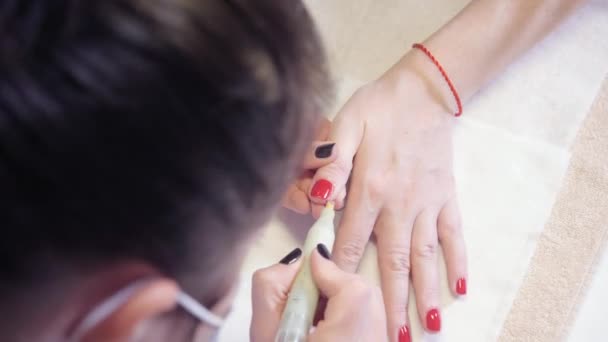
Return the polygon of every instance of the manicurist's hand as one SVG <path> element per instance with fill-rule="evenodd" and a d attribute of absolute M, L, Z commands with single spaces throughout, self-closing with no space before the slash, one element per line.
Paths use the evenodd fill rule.
<path fill-rule="evenodd" d="M 366 283 L 360 276 L 342 271 L 333 262 L 328 259 L 329 255 L 326 251 L 322 254 L 316 249 L 311 256 L 311 267 L 313 278 L 320 291 L 327 299 L 327 304 L 323 318 L 309 336 L 308 341 L 349 341 L 378 342 L 386 341 L 386 322 L 380 289 Z M 254 274 L 253 283 L 253 316 L 250 332 L 251 340 L 255 342 L 272 342 L 278 329 L 282 312 L 285 306 L 290 287 L 300 266 L 299 253 L 295 251 L 286 256 L 279 264 L 259 270 Z"/>
<path fill-rule="evenodd" d="M 334 262 L 327 259 L 317 249 L 311 257 L 311 267 L 313 278 L 320 291 L 327 299 L 327 303 L 324 313 L 324 318 L 318 323 L 314 332 L 310 335 L 308 340 L 316 342 L 335 341 L 345 341 L 380 342 L 387 341 L 386 326 L 386 321 L 381 291 L 379 287 L 368 284 L 361 276 L 343 271 L 337 267 Z"/>
<path fill-rule="evenodd" d="M 286 192 L 282 202 L 283 207 L 298 213 L 303 214 L 310 213 L 312 207 L 308 197 L 308 190 L 315 172 L 318 168 L 328 165 L 336 159 L 337 155 L 337 149 L 335 142 L 327 140 L 330 129 L 330 123 L 327 119 L 323 119 L 314 142 L 312 143 L 303 160 L 300 173 L 294 182 L 291 184 Z"/>
<path fill-rule="evenodd" d="M 279 263 L 256 271 L 253 276 L 252 283 L 252 319 L 250 327 L 250 340 L 253 342 L 273 342 L 280 323 L 282 313 L 286 303 L 290 288 L 296 276 L 301 264 L 301 256 L 302 252 L 298 247 L 285 256 Z"/>

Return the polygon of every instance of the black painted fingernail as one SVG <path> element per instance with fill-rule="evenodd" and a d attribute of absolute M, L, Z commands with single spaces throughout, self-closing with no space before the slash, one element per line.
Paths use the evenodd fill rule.
<path fill-rule="evenodd" d="M 315 157 L 318 158 L 322 159 L 330 157 L 332 153 L 335 143 L 329 143 L 317 147 L 315 150 Z"/>
<path fill-rule="evenodd" d="M 288 265 L 294 262 L 298 259 L 299 259 L 302 254 L 302 250 L 300 248 L 296 248 L 279 261 L 279 263 L 283 264 Z"/>
<path fill-rule="evenodd" d="M 317 245 L 317 249 L 320 255 L 329 260 L 331 257 L 330 253 L 327 248 L 324 244 L 321 243 Z"/>

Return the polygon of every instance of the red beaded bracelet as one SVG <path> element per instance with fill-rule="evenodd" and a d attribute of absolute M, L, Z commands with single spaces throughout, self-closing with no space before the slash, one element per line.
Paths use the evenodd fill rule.
<path fill-rule="evenodd" d="M 434 56 L 424 45 L 418 43 L 412 44 L 412 48 L 418 49 L 425 53 L 437 67 L 443 77 L 447 83 L 456 101 L 457 105 L 457 112 L 453 115 L 457 117 L 462 114 L 462 106 L 460 98 L 452 82 L 445 71 L 441 65 Z"/>

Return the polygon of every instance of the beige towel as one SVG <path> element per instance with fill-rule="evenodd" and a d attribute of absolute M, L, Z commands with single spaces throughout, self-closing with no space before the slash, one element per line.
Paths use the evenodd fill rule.
<path fill-rule="evenodd" d="M 539 240 L 527 274 L 505 323 L 500 341 L 554 341 L 564 339 L 569 328 L 575 320 L 576 309 L 585 293 L 584 289 L 593 275 L 593 266 L 605 246 L 608 235 L 608 78 L 605 79 L 602 89 L 581 129 L 573 147 L 571 161 L 563 185 L 548 222 Z"/>

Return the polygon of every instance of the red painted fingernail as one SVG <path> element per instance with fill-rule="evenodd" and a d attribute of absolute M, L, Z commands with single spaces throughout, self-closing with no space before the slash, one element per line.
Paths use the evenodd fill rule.
<path fill-rule="evenodd" d="M 399 329 L 399 331 L 398 342 L 410 342 L 411 340 L 409 329 L 406 324 Z"/>
<path fill-rule="evenodd" d="M 456 286 L 456 290 L 457 294 L 462 295 L 466 295 L 467 291 L 466 279 L 465 278 L 461 278 L 457 280 Z"/>
<path fill-rule="evenodd" d="M 427 328 L 429 331 L 436 332 L 440 331 L 441 327 L 441 319 L 439 311 L 435 308 L 433 308 L 427 312 L 426 319 Z"/>
<path fill-rule="evenodd" d="M 327 180 L 323 179 L 319 179 L 314 185 L 310 193 L 312 197 L 315 197 L 320 199 L 325 200 L 330 196 L 333 189 L 333 187 L 332 183 Z"/>

